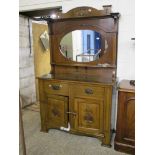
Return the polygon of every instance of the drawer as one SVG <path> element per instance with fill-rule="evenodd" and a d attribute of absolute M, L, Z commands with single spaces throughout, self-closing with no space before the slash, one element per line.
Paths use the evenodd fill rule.
<path fill-rule="evenodd" d="M 69 92 L 68 84 L 67 83 L 59 82 L 49 81 L 45 81 L 44 86 L 44 91 L 49 94 L 56 94 L 61 95 L 68 96 Z"/>
<path fill-rule="evenodd" d="M 77 97 L 86 97 L 99 98 L 103 98 L 104 96 L 104 89 L 105 88 L 91 85 L 75 85 L 77 86 L 72 86 L 71 94 L 72 93 L 74 93 L 74 96 Z"/>

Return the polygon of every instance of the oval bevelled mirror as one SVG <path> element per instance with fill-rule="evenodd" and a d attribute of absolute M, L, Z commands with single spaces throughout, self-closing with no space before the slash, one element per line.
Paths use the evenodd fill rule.
<path fill-rule="evenodd" d="M 60 46 L 60 50 L 63 55 L 64 56 L 70 60 L 78 62 L 87 62 L 94 61 L 100 58 L 101 52 L 106 53 L 106 50 L 108 47 L 107 41 L 102 37 L 101 38 L 101 34 L 93 30 L 75 30 L 68 33 L 61 39 Z"/>

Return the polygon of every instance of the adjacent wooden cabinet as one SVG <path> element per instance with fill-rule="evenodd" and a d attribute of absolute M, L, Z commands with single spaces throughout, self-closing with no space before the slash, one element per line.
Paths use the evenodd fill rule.
<path fill-rule="evenodd" d="M 118 102 L 117 121 L 117 127 L 116 132 L 115 143 L 114 148 L 119 151 L 125 152 L 133 154 L 135 153 L 135 90 L 134 86 L 130 85 L 130 81 L 126 80 L 123 80 L 120 84 L 118 92 Z"/>

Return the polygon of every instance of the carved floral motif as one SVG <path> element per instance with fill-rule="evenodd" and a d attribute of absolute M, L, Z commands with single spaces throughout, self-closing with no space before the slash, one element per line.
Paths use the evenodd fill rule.
<path fill-rule="evenodd" d="M 93 121 L 93 116 L 89 113 L 88 113 L 84 116 L 84 120 L 88 122 L 88 123 L 92 123 Z"/>
<path fill-rule="evenodd" d="M 84 120 L 89 123 L 92 123 L 94 120 L 93 116 L 92 111 L 88 106 L 85 110 L 86 114 L 85 112 Z"/>
<path fill-rule="evenodd" d="M 55 107 L 52 109 L 52 113 L 55 117 L 56 116 L 60 117 L 60 113 L 58 109 Z"/>

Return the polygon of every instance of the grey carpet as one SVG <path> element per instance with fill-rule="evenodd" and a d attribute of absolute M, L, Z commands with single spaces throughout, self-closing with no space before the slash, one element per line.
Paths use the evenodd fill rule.
<path fill-rule="evenodd" d="M 39 112 L 32 111 L 27 109 L 23 111 L 23 119 L 25 136 L 26 146 L 27 155 L 126 155 L 128 154 L 118 152 L 113 149 L 113 147 L 109 148 L 101 146 L 101 141 L 100 141 L 96 138 L 89 137 L 83 136 L 79 136 L 71 134 L 61 131 L 53 129 L 49 130 L 49 132 L 47 133 L 40 132 L 40 116 Z M 20 155 L 22 155 L 21 148 L 20 150 Z"/>

